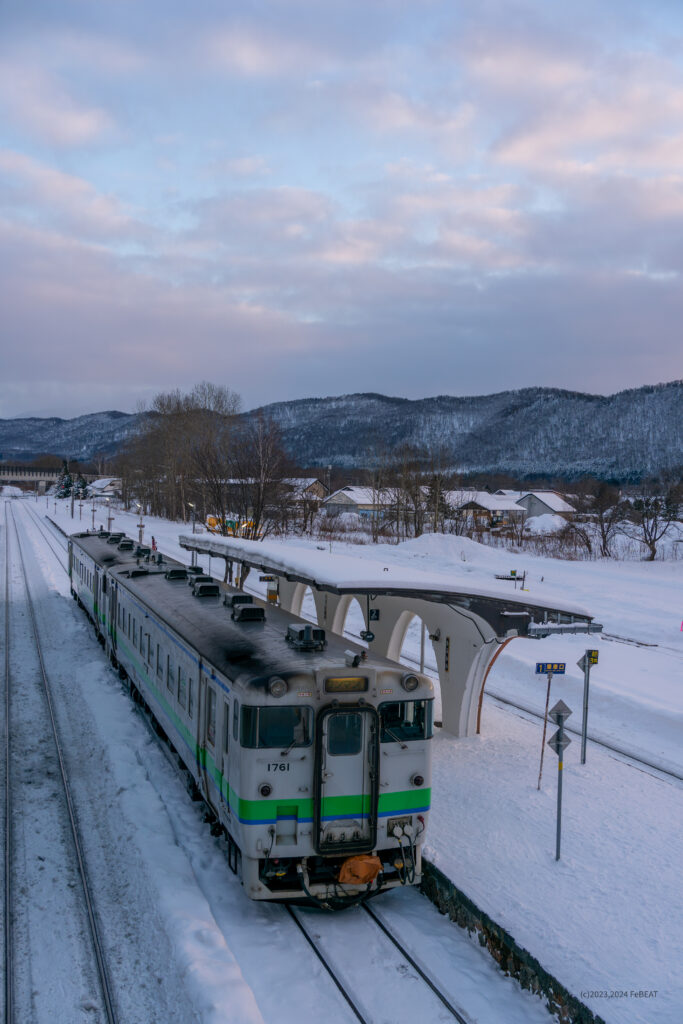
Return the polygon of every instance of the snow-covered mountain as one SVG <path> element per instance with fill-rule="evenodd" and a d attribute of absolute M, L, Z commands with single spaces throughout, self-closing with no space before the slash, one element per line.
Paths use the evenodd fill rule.
<path fill-rule="evenodd" d="M 683 380 L 626 391 L 607 397 L 547 388 L 533 388 L 475 397 L 442 396 L 415 400 L 363 394 L 271 404 L 260 410 L 280 425 L 286 447 L 302 466 L 331 465 L 354 467 L 376 463 L 382 452 L 404 443 L 434 451 L 441 449 L 450 465 L 462 471 L 505 472 L 519 476 L 531 474 L 577 476 L 590 473 L 603 477 L 636 477 L 683 465 Z"/>
<path fill-rule="evenodd" d="M 0 420 L 0 458 L 9 461 L 29 460 L 39 454 L 54 454 L 70 459 L 89 460 L 98 456 L 109 456 L 115 453 L 131 435 L 139 429 L 141 414 L 129 414 L 117 411 L 106 411 L 80 416 L 72 419 L 32 417 Z"/>
<path fill-rule="evenodd" d="M 590 473 L 601 477 L 634 478 L 683 465 L 683 380 L 621 392 L 607 397 L 547 388 L 533 388 L 475 397 L 442 396 L 413 400 L 369 394 L 307 399 L 271 404 L 245 414 L 247 418 L 261 412 L 279 424 L 287 451 L 301 466 L 368 466 L 402 443 L 442 454 L 442 462 L 461 471 L 506 472 L 516 476 L 539 475 L 572 477 Z M 141 415 L 109 411 L 66 420 L 57 418 L 0 420 L 0 452 L 3 459 L 22 460 L 47 452 L 81 460 L 115 453 L 139 427 Z"/>

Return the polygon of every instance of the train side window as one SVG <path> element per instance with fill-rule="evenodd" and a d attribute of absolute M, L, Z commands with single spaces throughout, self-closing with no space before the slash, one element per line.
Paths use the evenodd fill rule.
<path fill-rule="evenodd" d="M 228 702 L 224 700 L 224 714 L 223 737 L 223 748 L 225 753 L 228 753 L 229 749 L 230 726 L 229 725 L 229 715 L 230 707 Z"/>
<path fill-rule="evenodd" d="M 213 688 L 207 687 L 208 704 L 207 713 L 207 741 L 211 746 L 215 746 L 216 720 L 216 693 Z"/>
<path fill-rule="evenodd" d="M 128 612 L 127 623 L 127 634 L 130 639 L 131 633 L 131 616 L 130 612 Z"/>
<path fill-rule="evenodd" d="M 239 703 L 235 698 L 233 706 L 233 739 L 237 742 L 239 738 Z"/>
<path fill-rule="evenodd" d="M 194 682 L 192 678 L 188 679 L 188 713 L 190 718 L 193 718 L 194 702 Z"/>
<path fill-rule="evenodd" d="M 148 632 L 146 635 L 147 645 L 147 652 L 146 659 L 147 663 L 151 665 L 152 659 L 152 653 L 151 636 Z"/>
<path fill-rule="evenodd" d="M 379 706 L 380 722 L 380 743 L 430 739 L 433 734 L 432 716 L 433 700 L 386 702 Z"/>
<path fill-rule="evenodd" d="M 178 669 L 178 686 L 177 695 L 178 703 L 184 708 L 186 707 L 187 699 L 187 682 L 184 669 L 179 664 Z"/>
<path fill-rule="evenodd" d="M 133 645 L 137 648 L 137 622 L 135 618 L 133 618 L 132 629 L 133 627 Z"/>
<path fill-rule="evenodd" d="M 170 659 L 170 655 L 167 655 L 167 677 L 166 681 L 168 690 L 173 692 L 174 677 L 174 673 L 173 666 Z"/>

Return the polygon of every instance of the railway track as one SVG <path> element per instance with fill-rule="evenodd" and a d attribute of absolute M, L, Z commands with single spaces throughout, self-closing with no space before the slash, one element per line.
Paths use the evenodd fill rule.
<path fill-rule="evenodd" d="M 669 778 L 683 783 L 683 773 L 648 760 L 631 751 L 611 743 L 605 739 L 600 739 L 588 732 L 588 741 L 616 755 L 626 763 L 631 765 L 657 777 Z M 485 697 L 539 721 L 543 719 L 543 714 L 527 706 L 518 703 L 488 688 L 484 692 Z M 409 655 L 403 654 L 400 661 L 418 665 L 419 661 Z M 581 735 L 580 730 L 565 725 L 565 730 L 577 736 Z M 429 668 L 425 666 L 425 672 L 438 681 L 438 676 Z M 356 639 L 355 635 L 351 633 L 344 633 L 351 639 Z"/>
<path fill-rule="evenodd" d="M 453 1020 L 461 1024 L 471 1024 L 471 1020 L 458 1010 L 432 977 L 420 966 L 407 948 L 368 905 L 364 903 L 357 912 L 373 923 L 375 936 L 358 943 L 363 955 L 378 941 L 393 947 L 387 960 L 397 951 L 400 961 L 382 970 L 382 980 L 386 980 L 386 991 L 378 978 L 370 993 L 361 988 L 355 976 L 350 984 L 346 977 L 351 972 L 347 963 L 346 969 L 339 964 L 340 956 L 331 957 L 326 948 L 338 941 L 331 933 L 338 928 L 342 932 L 341 945 L 345 942 L 344 934 L 350 922 L 348 915 L 342 920 L 315 912 L 314 924 L 308 928 L 304 922 L 304 914 L 290 905 L 285 909 L 325 970 L 360 1024 L 369 1024 L 392 1017 L 396 1019 L 396 1010 L 391 1008 L 391 1000 L 404 1001 L 405 993 L 400 991 L 402 983 L 422 990 L 411 994 L 412 1000 L 420 1003 L 424 1014 L 430 1013 L 428 1020 L 448 1021 Z M 430 1010 L 430 1002 L 432 1008 L 439 1016 L 434 1016 Z M 397 976 L 402 981 L 397 984 Z"/>
<path fill-rule="evenodd" d="M 96 974 L 102 1005 L 83 998 L 79 990 L 72 993 L 74 1004 L 89 1012 L 100 1010 L 99 1019 L 111 1024 L 118 1022 L 106 961 L 98 929 L 96 913 L 57 722 L 22 544 L 11 507 L 5 502 L 5 783 L 5 885 L 4 910 L 5 1024 L 36 1018 L 33 986 L 23 995 L 29 1006 L 18 1007 L 17 966 L 12 953 L 19 945 L 29 963 L 36 943 L 35 927 L 44 926 L 38 908 L 38 921 L 32 929 L 32 899 L 48 899 L 59 904 L 57 914 L 64 914 L 65 945 L 71 954 L 60 961 L 69 971 L 69 977 L 59 976 L 53 985 L 62 993 L 83 985 L 86 968 L 79 962 L 73 963 L 73 952 L 82 952 L 83 936 L 89 933 L 91 961 L 87 972 Z M 32 883 L 33 862 L 47 860 L 31 847 L 33 831 L 42 831 L 30 818 L 30 804 L 21 801 L 22 820 L 14 826 L 20 803 L 12 801 L 13 791 L 23 781 L 25 794 L 40 790 L 32 775 L 31 746 L 25 741 L 26 723 L 21 718 L 23 705 L 24 720 L 28 709 L 34 748 L 38 750 L 37 771 L 62 793 L 60 799 L 50 791 L 48 804 L 52 818 L 40 823 L 50 834 L 51 869 L 55 874 L 49 886 Z M 23 630 L 19 645 L 22 669 L 20 688 L 12 670 L 13 648 L 10 603 L 12 564 L 19 570 L 23 589 L 28 629 Z M 27 684 L 30 674 L 25 641 L 33 651 L 39 696 L 31 695 Z M 69 923 L 69 915 L 87 917 L 87 927 L 82 921 Z M 11 561 L 10 533 L 18 556 Z M 74 893 L 78 878 L 80 895 Z"/>

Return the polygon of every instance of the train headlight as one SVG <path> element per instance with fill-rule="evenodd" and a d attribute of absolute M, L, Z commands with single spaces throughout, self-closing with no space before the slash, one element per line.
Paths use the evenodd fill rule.
<path fill-rule="evenodd" d="M 272 676 L 268 682 L 268 692 L 274 697 L 278 698 L 284 696 L 288 691 L 288 684 L 282 677 Z"/>
<path fill-rule="evenodd" d="M 264 798 L 269 796 L 272 792 L 272 786 L 266 783 L 259 786 L 259 794 Z"/>
<path fill-rule="evenodd" d="M 419 787 L 423 785 L 425 780 L 423 776 L 419 774 L 415 774 L 411 777 L 411 781 L 414 786 Z"/>
<path fill-rule="evenodd" d="M 417 689 L 420 683 L 419 678 L 413 674 L 408 674 L 403 676 L 401 682 L 402 686 L 406 691 L 411 692 Z"/>

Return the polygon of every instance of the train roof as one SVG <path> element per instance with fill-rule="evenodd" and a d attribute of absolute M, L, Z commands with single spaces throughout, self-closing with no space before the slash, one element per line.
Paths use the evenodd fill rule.
<path fill-rule="evenodd" d="M 168 569 L 187 566 L 164 555 L 163 563 L 138 561 L 133 552 L 121 552 L 96 534 L 81 535 L 71 537 L 97 562 L 113 574 L 131 594 L 168 625 L 211 665 L 231 680 L 256 686 L 263 685 L 271 675 L 312 673 L 321 668 L 339 668 L 345 665 L 346 650 L 359 654 L 367 649 L 339 635 L 326 631 L 326 648 L 322 651 L 301 651 L 293 648 L 285 638 L 289 623 L 311 625 L 308 621 L 275 607 L 256 601 L 260 607 L 265 607 L 265 622 L 235 622 L 230 618 L 231 609 L 222 604 L 225 595 L 241 592 L 220 582 L 220 597 L 194 597 L 188 580 L 167 580 L 165 574 Z M 374 668 L 396 668 L 398 663 L 370 655 L 366 664 Z M 149 570 L 137 575 L 139 568 Z"/>

